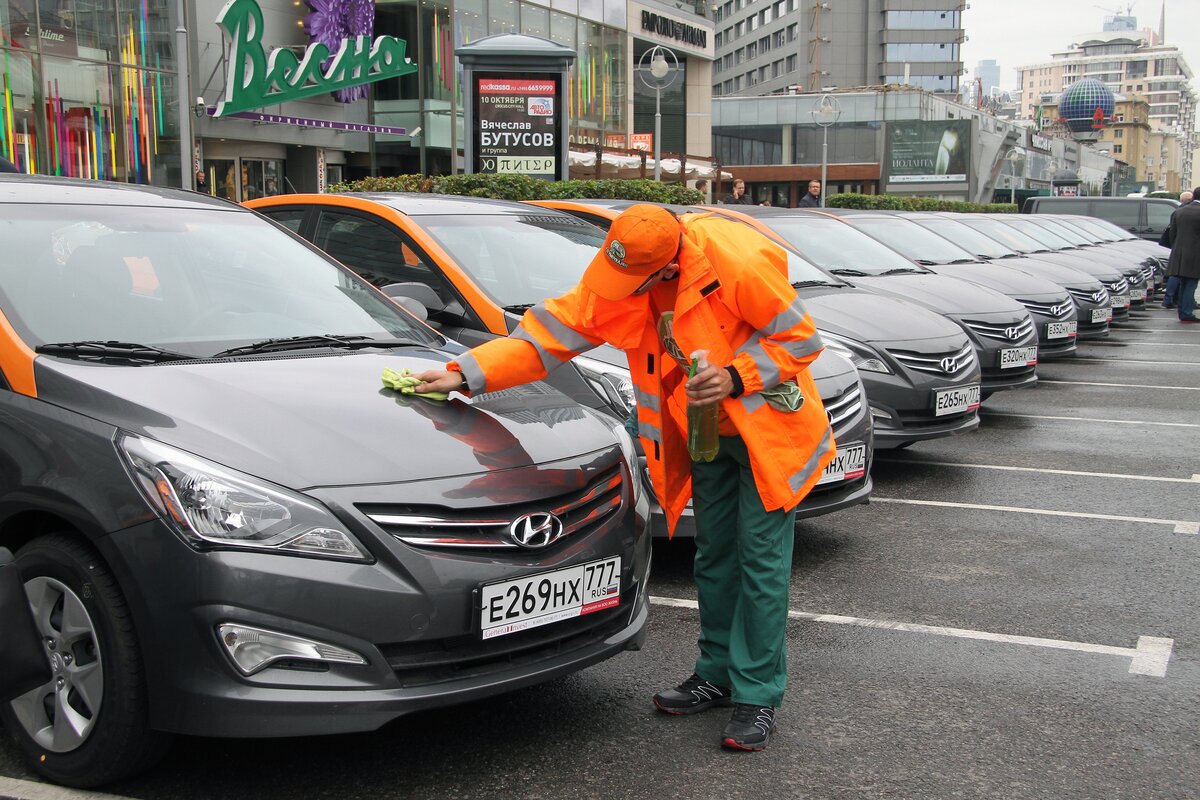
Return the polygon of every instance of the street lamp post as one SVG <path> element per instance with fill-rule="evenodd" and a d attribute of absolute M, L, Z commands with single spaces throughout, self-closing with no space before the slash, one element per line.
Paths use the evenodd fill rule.
<path fill-rule="evenodd" d="M 828 129 L 836 123 L 841 113 L 840 104 L 831 94 L 824 94 L 816 106 L 811 112 L 814 123 L 820 126 L 823 132 L 821 174 L 821 196 L 820 205 L 823 209 L 826 205 L 827 187 L 828 143 Z"/>
<path fill-rule="evenodd" d="M 1015 205 L 1016 172 L 1018 163 L 1022 160 L 1022 155 L 1015 149 L 1011 149 L 1004 158 L 1010 165 L 1009 183 L 1010 189 L 1010 204 Z"/>
<path fill-rule="evenodd" d="M 1047 165 L 1050 177 L 1049 178 L 1049 193 L 1052 198 L 1054 195 L 1054 175 L 1058 168 L 1058 162 L 1052 158 Z"/>
<path fill-rule="evenodd" d="M 659 182 L 661 174 L 661 94 L 664 89 L 670 88 L 677 78 L 679 62 L 674 52 L 659 44 L 643 53 L 639 60 L 638 76 L 645 86 L 655 91 L 655 124 L 653 148 L 654 158 L 654 179 Z"/>

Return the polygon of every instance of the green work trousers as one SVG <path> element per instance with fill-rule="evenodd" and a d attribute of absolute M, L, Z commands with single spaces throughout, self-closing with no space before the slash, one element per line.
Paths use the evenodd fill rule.
<path fill-rule="evenodd" d="M 694 576 L 698 594 L 701 629 L 696 673 L 705 680 L 731 688 L 734 702 L 776 707 L 781 705 L 786 683 L 786 630 L 796 511 L 766 511 L 755 484 L 746 446 L 741 437 L 721 437 L 719 455 L 711 462 L 692 463 L 693 501 L 696 528 Z"/>

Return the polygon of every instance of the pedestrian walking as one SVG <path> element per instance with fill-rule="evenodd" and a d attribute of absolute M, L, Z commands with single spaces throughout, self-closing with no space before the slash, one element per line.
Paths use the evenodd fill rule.
<path fill-rule="evenodd" d="M 806 194 L 798 203 L 798 207 L 805 208 L 822 208 L 822 203 L 821 195 L 822 189 L 822 185 L 820 181 L 815 179 L 809 181 Z"/>
<path fill-rule="evenodd" d="M 732 716 L 720 736 L 723 747 L 757 751 L 767 747 L 786 686 L 786 629 L 796 506 L 818 480 L 834 453 L 831 429 L 808 367 L 824 347 L 813 323 L 786 277 L 786 251 L 747 226 L 705 213 L 677 217 L 657 205 L 634 205 L 614 220 L 603 245 L 574 289 L 528 309 L 515 333 L 473 348 L 443 369 L 421 373 L 419 391 L 490 392 L 546 377 L 547 371 L 604 342 L 625 350 L 637 396 L 636 424 L 656 497 L 666 512 L 670 534 L 691 499 L 696 523 L 694 574 L 700 610 L 699 653 L 692 676 L 652 697 L 657 709 L 678 716 L 732 705 Z M 718 408 L 719 449 L 710 462 L 692 460 L 687 443 L 688 409 Z M 708 365 L 693 374 L 692 353 L 706 349 Z"/>
<path fill-rule="evenodd" d="M 746 194 L 744 181 L 741 179 L 735 179 L 730 195 L 729 193 L 723 200 L 723 204 L 730 204 L 753 205 L 753 199 Z"/>
<path fill-rule="evenodd" d="M 1193 190 L 1193 200 L 1180 208 L 1173 214 L 1169 229 L 1172 248 L 1168 268 L 1169 284 L 1171 277 L 1178 277 L 1177 296 L 1178 317 L 1181 323 L 1195 323 L 1200 321 L 1195 314 L 1195 294 L 1200 278 L 1200 200 L 1194 199 L 1200 196 L 1200 186 Z"/>
<path fill-rule="evenodd" d="M 1172 225 L 1179 210 L 1192 201 L 1194 197 L 1193 191 L 1185 191 L 1180 194 L 1179 200 L 1181 205 L 1173 211 L 1168 225 L 1164 230 L 1158 242 L 1160 246 L 1171 248 L 1173 243 L 1172 241 L 1173 229 Z M 1178 302 L 1179 275 L 1169 276 L 1164 291 L 1164 295 L 1161 307 L 1169 309 L 1174 308 Z"/>

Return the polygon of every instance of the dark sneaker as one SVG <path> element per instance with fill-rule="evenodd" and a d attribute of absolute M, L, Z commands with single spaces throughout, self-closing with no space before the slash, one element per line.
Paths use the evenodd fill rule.
<path fill-rule="evenodd" d="M 655 694 L 652 701 L 661 712 L 678 715 L 698 713 L 717 706 L 728 706 L 732 704 L 731 691 L 728 687 L 720 686 L 705 680 L 694 673 L 677 687 Z"/>
<path fill-rule="evenodd" d="M 722 736 L 722 744 L 725 748 L 747 751 L 759 751 L 766 748 L 776 725 L 776 708 L 736 703 L 730 722 L 725 726 Z"/>

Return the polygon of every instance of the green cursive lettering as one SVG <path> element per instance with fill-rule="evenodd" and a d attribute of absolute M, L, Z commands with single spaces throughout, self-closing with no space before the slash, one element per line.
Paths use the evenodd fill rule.
<path fill-rule="evenodd" d="M 331 56 L 328 46 L 314 42 L 306 48 L 302 58 L 285 48 L 274 49 L 268 57 L 262 45 L 263 14 L 256 0 L 228 0 L 215 22 L 229 34 L 231 46 L 224 98 L 218 103 L 215 115 L 222 116 L 322 94 L 413 73 L 418 69 L 406 56 L 406 41 L 390 36 L 379 36 L 371 43 L 366 35 L 343 40 L 327 69 L 321 67 Z"/>

